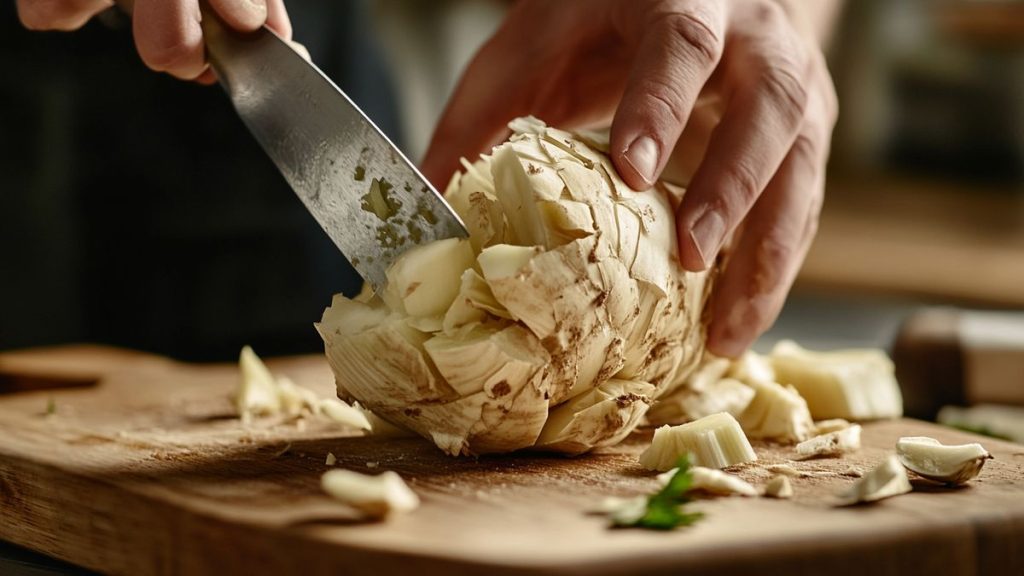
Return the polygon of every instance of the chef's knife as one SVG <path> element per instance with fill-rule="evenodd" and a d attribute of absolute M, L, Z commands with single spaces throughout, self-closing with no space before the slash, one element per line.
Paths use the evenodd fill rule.
<path fill-rule="evenodd" d="M 202 23 L 208 58 L 237 112 L 303 203 L 361 276 L 376 289 L 384 284 L 386 270 L 397 257 L 412 247 L 445 238 L 468 236 L 464 225 L 443 198 L 405 156 L 325 74 L 266 26 L 251 33 L 239 33 L 222 24 L 209 8 L 204 6 Z M 119 5 L 130 12 L 132 1 L 118 0 Z"/>

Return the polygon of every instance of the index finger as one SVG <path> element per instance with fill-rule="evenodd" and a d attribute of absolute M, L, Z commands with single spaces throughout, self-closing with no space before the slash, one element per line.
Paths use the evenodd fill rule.
<path fill-rule="evenodd" d="M 268 8 L 266 0 L 207 0 L 210 6 L 221 20 L 231 28 L 241 31 L 251 31 L 261 26 L 266 22 L 268 14 Z"/>
<path fill-rule="evenodd" d="M 190 80 L 199 77 L 206 69 L 202 31 L 200 23 L 201 17 L 199 6 L 196 0 L 135 0 L 133 12 L 133 31 L 138 52 L 144 63 L 153 70 L 168 73 L 178 78 Z"/>
<path fill-rule="evenodd" d="M 58 30 L 67 31 L 74 30 L 82 26 L 95 15 L 113 5 L 113 0 L 17 0 L 16 6 L 18 15 L 22 25 L 31 30 Z"/>
<path fill-rule="evenodd" d="M 677 228 L 681 262 L 687 270 L 704 270 L 713 263 L 725 240 L 746 215 L 779 167 L 792 144 L 804 119 L 808 98 L 806 86 L 812 62 L 795 42 L 779 41 L 780 35 L 774 34 L 761 38 L 737 42 L 731 45 L 726 77 L 735 89 L 720 123 L 713 133 L 704 157 L 691 182 L 678 213 Z"/>
<path fill-rule="evenodd" d="M 662 171 L 684 127 L 702 89 L 716 67 L 722 55 L 725 31 L 725 10 L 721 2 L 670 3 L 668 11 L 658 12 L 645 19 L 634 18 L 628 26 L 636 29 L 629 33 L 639 40 L 639 46 L 625 91 L 615 113 L 610 135 L 612 159 L 619 174 L 630 187 L 639 190 L 651 187 Z M 622 2 L 623 6 L 633 7 L 632 3 Z"/>
<path fill-rule="evenodd" d="M 133 27 L 137 48 L 145 64 L 154 70 L 165 72 L 182 79 L 208 78 L 201 22 L 203 16 L 197 0 L 135 0 L 133 11 Z M 264 0 L 208 0 L 210 8 L 225 25 L 241 31 L 252 31 L 268 21 L 268 16 L 274 16 L 274 27 L 280 27 L 283 36 L 290 36 L 290 25 L 279 0 L 270 5 Z"/>

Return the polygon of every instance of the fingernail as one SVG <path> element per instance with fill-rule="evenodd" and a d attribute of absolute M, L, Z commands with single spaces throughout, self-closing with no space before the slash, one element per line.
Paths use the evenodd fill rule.
<path fill-rule="evenodd" d="M 626 161 L 637 174 L 648 186 L 653 185 L 659 160 L 659 151 L 657 143 L 650 136 L 640 136 L 631 143 L 624 152 L 624 157 Z"/>
<path fill-rule="evenodd" d="M 709 267 L 720 250 L 726 232 L 724 219 L 716 210 L 708 209 L 691 228 L 690 235 L 692 241 L 699 254 L 705 269 Z"/>

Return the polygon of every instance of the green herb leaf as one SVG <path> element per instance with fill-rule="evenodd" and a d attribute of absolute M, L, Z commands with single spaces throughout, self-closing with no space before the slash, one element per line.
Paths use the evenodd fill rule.
<path fill-rule="evenodd" d="M 647 498 L 646 507 L 643 514 L 634 518 L 613 518 L 613 526 L 622 528 L 634 527 L 658 530 L 671 530 L 677 527 L 691 525 L 703 517 L 702 513 L 684 511 L 684 505 L 691 501 L 688 495 L 692 485 L 692 478 L 688 457 L 684 456 L 679 459 L 677 470 L 662 489 Z"/>

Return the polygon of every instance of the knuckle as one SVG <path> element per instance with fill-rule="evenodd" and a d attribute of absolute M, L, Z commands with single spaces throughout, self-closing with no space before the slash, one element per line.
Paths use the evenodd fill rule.
<path fill-rule="evenodd" d="M 820 216 L 820 210 L 812 210 L 808 217 L 803 233 L 803 241 L 809 246 L 815 237 L 819 228 Z"/>
<path fill-rule="evenodd" d="M 720 37 L 714 30 L 708 17 L 695 11 L 674 11 L 660 16 L 660 24 L 668 37 L 677 39 L 692 52 L 696 54 L 701 64 L 707 67 L 712 67 L 718 62 L 722 55 L 724 43 Z"/>
<path fill-rule="evenodd" d="M 834 128 L 838 119 L 840 111 L 840 104 L 835 86 L 830 77 L 827 78 L 825 89 L 825 98 L 827 114 L 828 114 L 829 126 Z"/>
<path fill-rule="evenodd" d="M 809 96 L 806 86 L 798 65 L 790 59 L 781 58 L 766 67 L 761 75 L 760 84 L 769 99 L 773 102 L 789 126 L 797 126 L 803 118 L 808 106 Z"/>
<path fill-rule="evenodd" d="M 209 5 L 211 5 L 218 16 L 233 27 L 246 31 L 255 29 L 264 24 L 267 18 L 268 8 L 266 2 L 238 2 L 231 0 L 208 0 Z"/>
<path fill-rule="evenodd" d="M 774 25 L 783 23 L 787 21 L 787 17 L 786 10 L 777 1 L 771 0 L 756 0 L 754 3 L 754 14 L 757 21 L 763 25 Z"/>
<path fill-rule="evenodd" d="M 758 263 L 759 273 L 771 275 L 777 274 L 786 268 L 794 259 L 797 253 L 797 248 L 791 240 L 780 231 L 773 231 L 763 238 L 758 248 Z"/>
<path fill-rule="evenodd" d="M 25 28 L 34 31 L 38 31 L 50 29 L 53 25 L 55 7 L 53 0 L 19 0 L 17 3 L 17 11 L 20 22 Z"/>
<path fill-rule="evenodd" d="M 763 188 L 761 180 L 749 165 L 741 162 L 732 167 L 727 174 L 726 181 L 729 185 L 726 193 L 722 195 L 722 200 L 727 203 L 731 213 L 738 214 L 743 214 L 752 206 L 760 194 Z"/>
<path fill-rule="evenodd" d="M 757 327 L 756 334 L 761 334 L 770 329 L 775 322 L 782 306 L 788 286 L 783 286 L 771 293 L 765 295 L 758 299 L 752 307 L 752 315 L 753 325 Z"/>
<path fill-rule="evenodd" d="M 801 240 L 805 248 L 809 248 L 811 243 L 815 237 L 819 227 L 820 215 L 824 200 L 824 192 L 822 186 L 817 186 L 812 195 L 810 207 L 804 227 Z"/>
<path fill-rule="evenodd" d="M 681 126 L 686 120 L 687 112 L 681 95 L 670 78 L 650 77 L 643 81 L 640 89 L 646 95 L 648 110 L 644 110 L 645 113 L 650 113 Z"/>
<path fill-rule="evenodd" d="M 194 50 L 183 41 L 176 40 L 163 45 L 145 49 L 142 56 L 146 64 L 155 71 L 168 72 L 172 73 L 186 71 L 194 67 Z"/>
<path fill-rule="evenodd" d="M 67 31 L 75 30 L 84 25 L 97 10 L 96 0 L 18 0 L 17 5 L 17 10 L 20 21 L 25 28 L 34 31 L 52 30 Z"/>
<path fill-rule="evenodd" d="M 759 334 L 766 330 L 774 321 L 777 313 L 777 302 L 781 297 L 778 292 L 785 289 L 775 284 L 768 284 L 760 276 L 760 269 L 756 269 L 753 281 L 748 283 L 740 292 L 742 300 L 748 304 L 743 307 L 743 315 L 738 327 L 734 328 Z"/>
<path fill-rule="evenodd" d="M 741 163 L 729 168 L 716 180 L 718 184 L 715 191 L 707 200 L 709 210 L 722 214 L 727 223 L 737 224 L 755 203 L 763 188 L 760 178 L 745 164 Z"/>
<path fill-rule="evenodd" d="M 749 321 L 751 325 L 764 329 L 773 322 L 778 312 L 778 306 L 788 290 L 792 275 L 791 271 L 795 270 L 801 255 L 800 247 L 781 234 L 773 233 L 762 239 L 757 248 L 756 260 L 754 264 L 752 281 L 746 285 L 745 295 L 749 302 L 760 304 L 751 306 Z"/>
<path fill-rule="evenodd" d="M 793 143 L 791 150 L 791 154 L 795 155 L 801 162 L 812 165 L 817 165 L 822 153 L 821 146 L 816 138 L 809 133 L 803 132 L 797 136 Z"/>

